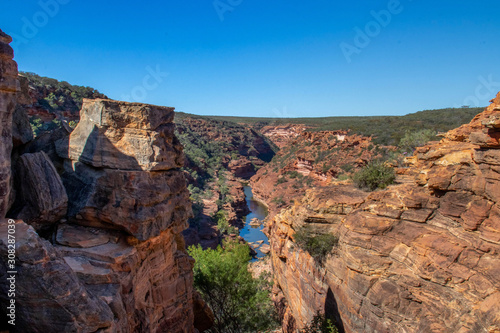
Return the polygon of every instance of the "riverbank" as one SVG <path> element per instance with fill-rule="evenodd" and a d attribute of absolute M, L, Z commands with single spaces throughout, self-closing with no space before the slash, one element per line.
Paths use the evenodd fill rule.
<path fill-rule="evenodd" d="M 247 243 L 255 250 L 256 254 L 254 260 L 265 257 L 270 252 L 269 241 L 263 230 L 265 226 L 264 223 L 268 215 L 268 208 L 261 201 L 255 200 L 250 186 L 245 186 L 244 189 L 246 203 L 250 211 L 248 215 L 244 217 L 244 226 L 240 230 L 240 236 L 244 238 Z"/>

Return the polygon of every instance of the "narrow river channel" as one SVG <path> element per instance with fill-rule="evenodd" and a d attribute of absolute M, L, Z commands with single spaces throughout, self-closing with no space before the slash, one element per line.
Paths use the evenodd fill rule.
<path fill-rule="evenodd" d="M 252 247 L 252 244 L 257 254 L 257 258 L 261 258 L 265 256 L 265 254 L 261 252 L 260 247 L 261 247 L 260 243 L 269 245 L 268 239 L 262 231 L 264 227 L 263 223 L 262 223 L 267 216 L 268 212 L 267 207 L 260 202 L 253 199 L 253 195 L 251 187 L 245 185 L 244 191 L 247 204 L 251 212 L 245 218 L 245 223 L 244 227 L 240 230 L 240 234 Z M 255 219 L 256 219 L 261 223 L 257 224 Z M 251 224 L 252 221 L 255 222 Z M 259 246 L 255 248 L 258 244 Z"/>

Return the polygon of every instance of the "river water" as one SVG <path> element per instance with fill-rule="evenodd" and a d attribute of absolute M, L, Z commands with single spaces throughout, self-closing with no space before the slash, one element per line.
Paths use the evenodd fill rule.
<path fill-rule="evenodd" d="M 254 243 L 258 241 L 264 241 L 264 244 L 269 244 L 268 238 L 266 236 L 262 231 L 265 225 L 261 224 L 257 226 L 250 225 L 250 222 L 256 217 L 259 221 L 263 221 L 267 217 L 268 213 L 267 207 L 258 201 L 254 200 L 252 190 L 250 186 L 245 186 L 244 191 L 247 204 L 251 212 L 245 218 L 245 223 L 244 227 L 240 231 L 240 235 L 249 243 Z M 260 250 L 260 246 L 259 248 L 255 249 L 257 253 L 257 258 L 261 258 L 265 256 Z"/>

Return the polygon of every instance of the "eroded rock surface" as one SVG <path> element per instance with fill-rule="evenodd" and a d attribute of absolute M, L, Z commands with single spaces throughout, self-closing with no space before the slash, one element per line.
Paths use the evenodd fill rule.
<path fill-rule="evenodd" d="M 406 172 L 406 177 L 413 177 L 414 181 L 394 185 L 383 191 L 364 193 L 349 186 L 340 185 L 309 190 L 301 202 L 277 215 L 269 227 L 272 261 L 276 280 L 275 297 L 285 305 L 285 330 L 290 332 L 305 325 L 319 309 L 337 320 L 341 328 L 347 332 L 500 332 L 500 159 L 498 139 L 499 135 L 500 93 L 485 112 L 479 115 L 469 124 L 448 133 L 444 141 L 418 149 L 412 165 Z M 325 232 L 339 234 L 339 244 L 323 266 L 317 264 L 311 256 L 296 246 L 293 238 L 296 230 L 306 223 Z"/>
<path fill-rule="evenodd" d="M 306 188 L 317 186 L 323 186 L 339 181 L 339 178 L 348 179 L 349 175 L 382 155 L 375 149 L 371 138 L 343 131 L 321 131 L 319 132 L 302 132 L 296 136 L 290 138 L 271 162 L 258 170 L 255 176 L 251 178 L 252 189 L 255 196 L 268 204 L 271 217 L 280 210 L 288 206 L 295 200 L 300 200 Z"/>
<path fill-rule="evenodd" d="M 137 103 L 130 103 L 101 99 L 93 100 L 85 99 L 80 114 L 80 123 L 70 135 L 69 142 L 61 142 L 58 148 L 58 153 L 63 157 L 82 162 L 97 168 L 107 168 L 125 170 L 142 170 L 149 171 L 166 170 L 181 167 L 184 161 L 181 153 L 182 148 L 174 134 L 174 126 L 173 122 L 174 108 L 163 107 Z"/>

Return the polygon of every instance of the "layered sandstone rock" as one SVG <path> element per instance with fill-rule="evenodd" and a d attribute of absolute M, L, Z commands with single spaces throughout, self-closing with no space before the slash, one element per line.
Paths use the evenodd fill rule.
<path fill-rule="evenodd" d="M 12 149 L 12 117 L 16 104 L 16 95 L 19 88 L 19 83 L 17 77 L 17 65 L 13 60 L 13 51 L 9 44 L 13 39 L 0 30 L 0 132 L 0 218 L 5 216 L 10 206 L 11 202 L 10 194 L 11 192 L 11 166 L 10 157 Z"/>
<path fill-rule="evenodd" d="M 277 146 L 281 149 L 287 145 L 291 141 L 299 136 L 303 132 L 307 129 L 304 125 L 300 125 L 288 124 L 289 125 L 273 126 L 265 126 L 260 129 L 260 131 L 263 135 L 267 137 Z"/>
<path fill-rule="evenodd" d="M 183 173 L 177 170 L 167 170 L 159 172 L 128 171 L 113 169 L 96 169 L 81 163 L 72 164 L 68 161 L 63 178 L 70 197 L 70 221 L 83 225 L 123 230 L 142 241 L 155 237 L 168 228 L 173 228 L 178 232 L 185 228 L 185 222 L 191 214 L 189 195 Z"/>
<path fill-rule="evenodd" d="M 337 319 L 340 327 L 347 332 L 500 332 L 500 172 L 499 135 L 500 93 L 490 107 L 468 125 L 448 133 L 442 142 L 418 149 L 414 163 L 406 174 L 415 176 L 415 181 L 390 186 L 387 190 L 364 194 L 348 186 L 333 186 L 308 191 L 302 201 L 276 216 L 269 227 L 272 261 L 276 279 L 275 294 L 286 306 L 284 327 L 291 332 L 294 327 L 304 327 L 318 309 Z M 339 236 L 339 244 L 323 266 L 317 264 L 309 254 L 297 248 L 293 240 L 295 231 L 305 223 Z"/>
<path fill-rule="evenodd" d="M 97 168 L 105 168 L 125 170 L 133 170 L 158 171 L 181 167 L 183 163 L 182 148 L 174 135 L 174 109 L 137 103 L 130 103 L 101 99 L 94 100 L 84 99 L 82 109 L 80 113 L 80 122 L 70 136 L 69 145 L 64 142 L 59 145 L 58 151 L 60 155 L 74 161 L 79 161 Z"/>

